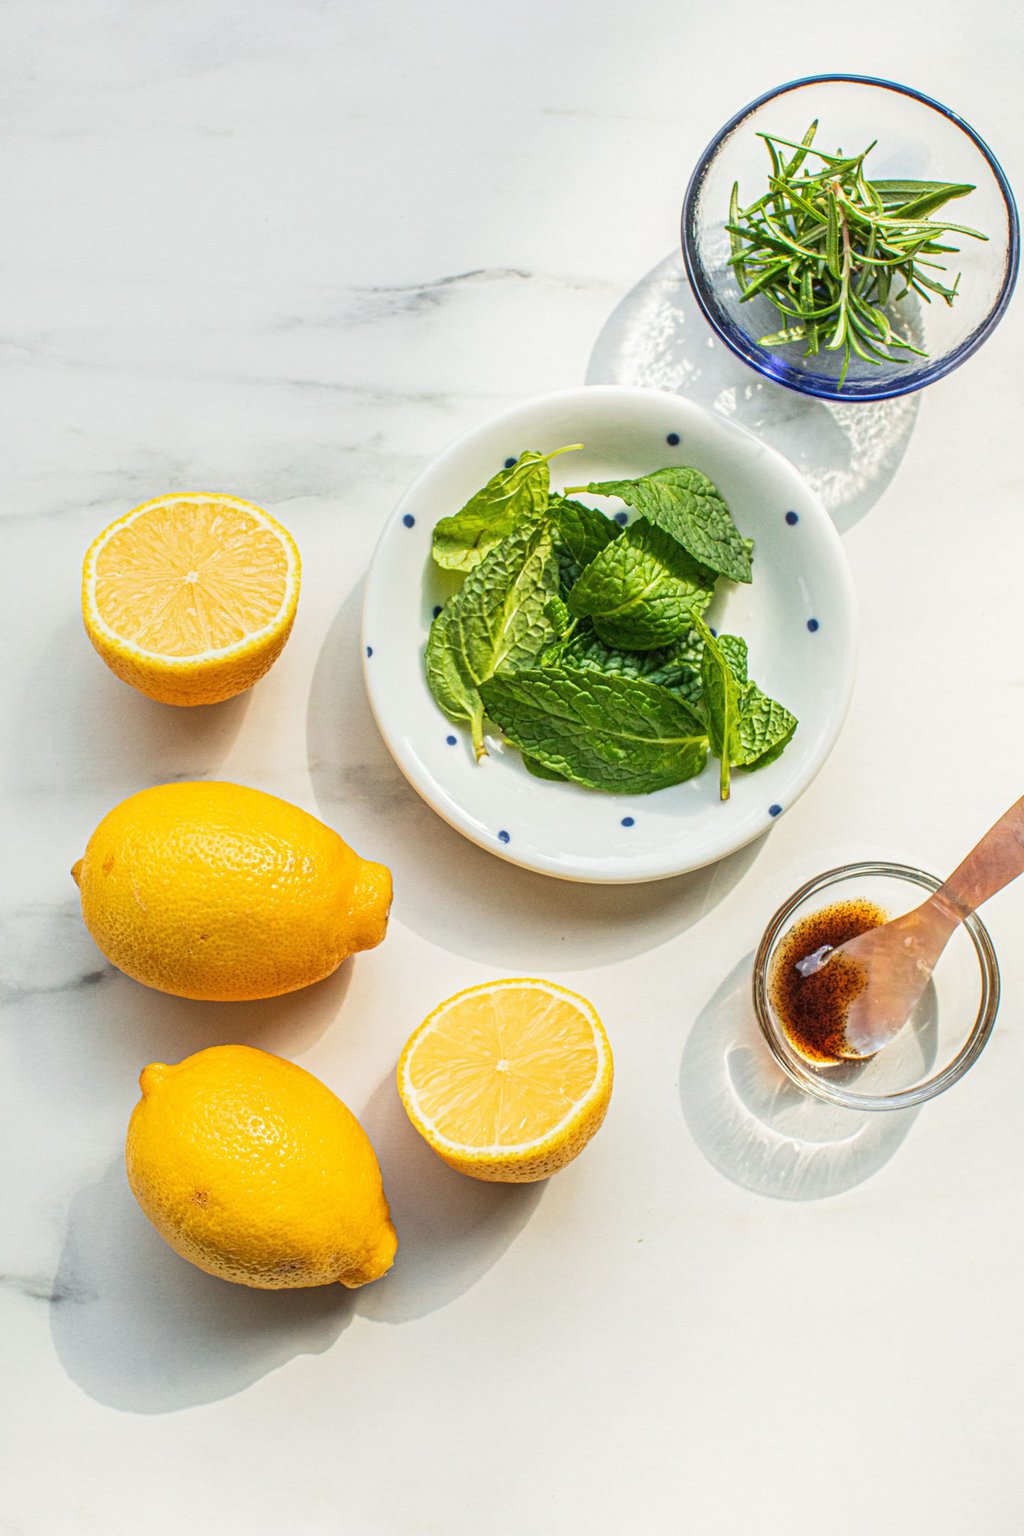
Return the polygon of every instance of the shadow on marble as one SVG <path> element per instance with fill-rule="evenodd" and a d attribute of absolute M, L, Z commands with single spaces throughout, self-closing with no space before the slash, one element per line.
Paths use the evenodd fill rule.
<path fill-rule="evenodd" d="M 234 1395 L 297 1355 L 325 1352 L 354 1316 L 355 1294 L 337 1285 L 277 1293 L 253 1290 L 210 1277 L 173 1253 L 141 1214 L 128 1185 L 120 1157 L 99 1182 L 80 1191 L 71 1204 L 67 1234 L 50 1300 L 51 1331 L 56 1351 L 67 1373 L 93 1400 L 122 1411 L 161 1415 Z"/>
<path fill-rule="evenodd" d="M 530 1218 L 547 1185 L 543 1182 L 519 1185 L 489 1183 L 467 1177 L 449 1168 L 412 1128 L 399 1099 L 393 1073 L 389 1072 L 359 1117 L 378 1155 L 399 1243 L 395 1266 L 383 1280 L 359 1292 L 357 1312 L 378 1322 L 402 1323 L 439 1309 L 470 1289 L 500 1258 Z"/>
<path fill-rule="evenodd" d="M 568 883 L 518 868 L 484 851 L 455 831 L 421 800 L 397 768 L 379 734 L 368 703 L 359 662 L 359 631 L 362 588 L 359 584 L 342 605 L 326 637 L 314 670 L 307 715 L 307 746 L 310 775 L 319 814 L 365 855 L 388 863 L 395 875 L 395 916 L 403 923 L 444 950 L 499 967 L 531 973 L 546 967 L 580 968 L 607 965 L 656 949 L 705 916 L 742 879 L 757 858 L 762 843 L 755 842 L 708 869 L 662 881 L 633 885 L 605 886 Z"/>
<path fill-rule="evenodd" d="M 148 785 L 211 776 L 226 756 L 240 728 L 251 699 L 251 689 L 221 704 L 188 708 L 165 705 L 148 698 L 114 676 L 85 639 L 80 620 L 59 627 L 33 670 L 27 672 L 18 708 L 20 716 L 13 738 L 20 742 L 17 764 L 18 782 L 37 791 L 87 786 L 105 797 L 96 819 L 123 797 Z M 60 720 L 62 739 L 74 744 L 73 752 L 54 753 L 51 720 Z M 45 730 L 36 712 L 45 709 Z"/>
<path fill-rule="evenodd" d="M 868 1179 L 892 1158 L 906 1137 L 919 1111 L 857 1112 L 824 1103 L 799 1090 L 774 1063 L 759 1031 L 751 998 L 752 952 L 738 963 L 697 1018 L 684 1049 L 680 1070 L 680 1095 L 684 1119 L 705 1158 L 732 1182 L 762 1195 L 798 1202 L 834 1196 Z M 934 1056 L 934 1037 L 926 1034 L 923 1048 Z"/>
<path fill-rule="evenodd" d="M 546 1184 L 498 1185 L 469 1179 L 446 1167 L 409 1125 L 389 1072 L 360 1117 L 377 1151 L 400 1243 L 395 1265 L 386 1277 L 354 1293 L 336 1285 L 293 1291 L 261 1292 L 210 1277 L 172 1252 L 137 1208 L 119 1156 L 100 1181 L 81 1190 L 71 1202 L 64 1248 L 48 1295 L 53 1342 L 66 1373 L 94 1400 L 119 1410 L 141 1414 L 163 1414 L 233 1396 L 298 1355 L 330 1350 L 357 1311 L 371 1321 L 400 1324 L 439 1309 L 469 1289 L 500 1257 L 523 1228 L 541 1197 Z M 34 1280 L 32 1295 L 43 1294 Z"/>
<path fill-rule="evenodd" d="M 744 427 L 789 458 L 819 496 L 841 533 L 851 527 L 876 503 L 892 479 L 904 455 L 920 405 L 920 393 L 869 404 L 838 404 L 806 397 L 767 380 L 739 360 L 713 333 L 693 297 L 679 252 L 668 255 L 621 300 L 605 324 L 594 347 L 587 370 L 587 384 L 625 384 L 665 390 L 685 396 Z"/>
<path fill-rule="evenodd" d="M 0 961 L 15 954 L 17 963 L 3 963 L 0 1001 L 9 1050 L 16 1054 L 22 1079 L 46 1097 L 64 1091 L 70 1103 L 84 1100 L 93 1106 L 114 1106 L 126 1117 L 125 1088 L 151 1060 L 176 1062 L 197 1051 L 220 1044 L 246 1044 L 287 1057 L 302 1055 L 328 1030 L 343 1008 L 356 956 L 319 984 L 285 996 L 249 1002 L 202 1002 L 177 998 L 144 987 L 111 966 L 95 948 L 84 927 L 76 901 L 54 909 L 17 912 L 0 939 Z"/>

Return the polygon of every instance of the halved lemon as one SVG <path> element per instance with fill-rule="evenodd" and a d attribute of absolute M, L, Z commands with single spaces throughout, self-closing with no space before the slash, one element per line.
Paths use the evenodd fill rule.
<path fill-rule="evenodd" d="M 573 1160 L 599 1128 L 605 1116 L 612 1088 L 613 1064 L 608 1038 L 592 1005 L 583 998 L 549 981 L 524 978 L 495 981 L 465 990 L 440 1005 L 410 1037 L 399 1061 L 397 1076 L 400 1097 L 414 1127 L 452 1168 L 482 1180 L 524 1183 L 546 1178 Z"/>
<path fill-rule="evenodd" d="M 84 560 L 82 603 L 86 630 L 95 648 L 115 674 L 150 697 L 166 703 L 189 706 L 219 702 L 249 688 L 270 669 L 288 638 L 295 617 L 300 581 L 300 557 L 292 537 L 273 517 L 249 502 L 225 494 L 169 494 L 139 506 L 103 530 L 89 547 Z"/>

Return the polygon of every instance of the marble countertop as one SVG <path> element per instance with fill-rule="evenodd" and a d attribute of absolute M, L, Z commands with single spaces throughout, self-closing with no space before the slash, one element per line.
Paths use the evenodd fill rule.
<path fill-rule="evenodd" d="M 680 194 L 697 153 L 730 112 L 774 82 L 834 66 L 904 79 L 960 110 L 1023 186 L 1020 14 L 998 0 L 917 10 L 863 0 L 852 43 L 847 14 L 775 6 L 520 0 L 519 4 L 240 0 L 7 0 L 0 23 L 5 142 L 2 250 L 5 594 L 2 932 L 0 1316 L 4 1371 L 0 1472 L 2 1536 L 213 1535 L 462 1536 L 564 1533 L 729 1536 L 1018 1535 L 1021 1515 L 1022 1279 L 1024 888 L 1010 888 L 985 914 L 1004 967 L 1003 1011 L 988 1050 L 956 1090 L 906 1116 L 831 1117 L 769 1074 L 745 1005 L 750 954 L 774 905 L 803 879 L 848 857 L 892 856 L 944 872 L 1022 789 L 1024 626 L 1021 615 L 1020 298 L 979 356 L 925 395 L 872 411 L 829 409 L 763 385 L 714 345 L 688 298 L 675 251 Z M 573 888 L 508 866 L 464 841 L 415 798 L 375 734 L 356 655 L 361 582 L 382 521 L 415 473 L 456 434 L 523 396 L 586 380 L 674 388 L 767 436 L 803 469 L 840 527 L 859 593 L 863 630 L 857 693 L 842 739 L 813 787 L 764 839 L 711 869 L 651 886 Z M 145 991 L 107 966 L 84 931 L 68 870 L 102 813 L 144 784 L 215 774 L 295 799 L 394 870 L 397 896 L 389 940 L 307 994 L 248 1006 L 187 1003 Z M 139 1213 L 123 1179 L 122 1142 L 142 1065 L 229 1040 L 273 1049 L 318 1073 L 361 1115 L 378 1149 L 402 1244 L 393 1274 L 361 1292 L 254 1293 L 210 1279 L 170 1254 Z M 283 659 L 253 693 L 209 711 L 173 711 L 139 697 L 106 671 L 83 637 L 78 588 L 83 548 L 104 524 L 150 495 L 214 487 L 260 502 L 295 531 L 306 568 L 299 620 Z M 550 975 L 592 998 L 611 1034 L 618 1073 L 609 1120 L 583 1158 L 545 1187 L 498 1188 L 458 1178 L 416 1140 L 391 1088 L 404 1038 L 439 999 L 479 981 L 514 973 Z"/>

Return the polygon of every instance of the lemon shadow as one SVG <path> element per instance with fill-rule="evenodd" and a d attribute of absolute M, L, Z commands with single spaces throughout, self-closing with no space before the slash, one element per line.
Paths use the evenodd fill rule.
<path fill-rule="evenodd" d="M 333 975 L 312 986 L 275 998 L 245 1002 L 204 1002 L 178 998 L 140 985 L 107 962 L 89 937 L 74 898 L 58 908 L 21 912 L 16 929 L 18 964 L 6 969 L 0 1002 L 12 1003 L 7 1036 L 26 1084 L 37 1083 L 40 1094 L 48 1097 L 64 1088 L 72 1101 L 86 1100 L 94 1109 L 105 1106 L 126 1118 L 126 1087 L 133 1096 L 139 1071 L 151 1061 L 177 1062 L 197 1051 L 222 1044 L 245 1044 L 290 1058 L 309 1049 L 332 1024 L 342 1010 L 356 959 L 346 960 Z M 64 941 L 55 946 L 55 931 Z"/>
<path fill-rule="evenodd" d="M 566 882 L 519 868 L 477 847 L 442 820 L 417 794 L 398 769 L 380 736 L 367 699 L 359 660 L 361 585 L 342 604 L 322 645 L 311 683 L 307 720 L 308 767 L 319 813 L 328 824 L 340 826 L 359 852 L 390 865 L 395 877 L 395 918 L 440 948 L 492 966 L 534 974 L 538 969 L 598 967 L 648 952 L 669 941 L 709 913 L 751 868 L 762 846 L 760 839 L 704 870 L 656 882 L 610 886 Z"/>
<path fill-rule="evenodd" d="M 741 361 L 715 335 L 696 303 L 679 252 L 673 252 L 642 278 L 614 309 L 596 340 L 587 369 L 587 384 L 634 384 L 681 394 L 748 429 L 787 457 L 815 490 L 841 533 L 851 527 L 873 507 L 892 480 L 905 453 L 920 406 L 920 392 L 884 401 L 854 404 L 813 399 L 772 382 Z"/>
<path fill-rule="evenodd" d="M 794 1201 L 815 1200 L 839 1194 L 870 1178 L 895 1155 L 919 1113 L 918 1108 L 888 1112 L 853 1111 L 817 1100 L 798 1088 L 775 1064 L 759 1031 L 751 998 L 752 953 L 735 966 L 697 1018 L 684 1049 L 680 1070 L 680 1096 L 684 1119 L 702 1153 L 712 1165 L 734 1183 L 759 1194 Z M 935 1051 L 934 1020 L 924 1031 L 921 1042 L 926 1061 Z"/>
<path fill-rule="evenodd" d="M 50 1297 L 51 1332 L 56 1352 L 67 1374 L 96 1402 L 135 1414 L 165 1414 L 232 1396 L 296 1356 L 328 1350 L 353 1317 L 356 1296 L 339 1285 L 292 1291 L 258 1291 L 210 1277 L 171 1251 L 143 1216 L 129 1189 L 122 1161 L 118 1159 L 99 1182 L 85 1188 L 72 1200 L 65 1243 Z"/>
<path fill-rule="evenodd" d="M 342 1009 L 350 985 L 354 958 L 350 958 L 325 980 L 278 997 L 238 1002 L 202 1002 L 154 992 L 115 973 L 123 1005 L 114 1024 L 113 1039 L 126 1056 L 142 1041 L 157 1054 L 146 1059 L 178 1059 L 212 1045 L 243 1044 L 288 1057 L 302 1054 L 330 1028 Z"/>
<path fill-rule="evenodd" d="M 66 1374 L 95 1401 L 124 1412 L 160 1415 L 231 1397 L 299 1355 L 330 1350 L 357 1312 L 375 1322 L 402 1324 L 439 1309 L 470 1289 L 515 1240 L 542 1196 L 546 1184 L 502 1185 L 473 1180 L 448 1169 L 409 1125 L 390 1073 L 371 1099 L 361 1119 L 377 1151 L 399 1243 L 395 1264 L 387 1275 L 356 1293 L 337 1285 L 271 1292 L 251 1289 L 209 1276 L 174 1253 L 146 1220 L 131 1193 L 120 1156 L 98 1182 L 82 1189 L 71 1202 L 64 1245 L 48 1298 L 53 1344 Z"/>
<path fill-rule="evenodd" d="M 394 1268 L 381 1280 L 362 1289 L 356 1304 L 360 1314 L 380 1322 L 403 1323 L 441 1308 L 472 1287 L 501 1256 L 529 1220 L 546 1187 L 545 1181 L 528 1184 L 489 1183 L 462 1175 L 448 1167 L 413 1129 L 399 1098 L 393 1074 L 389 1074 L 374 1093 L 360 1118 L 377 1154 L 399 1242 Z"/>
<path fill-rule="evenodd" d="M 191 707 L 165 705 L 152 700 L 114 676 L 92 649 L 78 624 L 68 622 L 53 635 L 35 668 L 26 673 L 17 708 L 19 719 L 14 738 L 19 741 L 17 780 L 39 792 L 84 787 L 102 797 L 101 814 L 126 796 L 152 784 L 209 777 L 228 754 L 249 706 L 252 689 L 220 704 Z M 52 720 L 61 720 L 62 738 L 74 743 L 73 754 L 53 752 Z"/>

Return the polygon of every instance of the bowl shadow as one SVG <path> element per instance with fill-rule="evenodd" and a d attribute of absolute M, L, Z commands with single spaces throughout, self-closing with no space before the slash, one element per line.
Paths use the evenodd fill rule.
<path fill-rule="evenodd" d="M 653 950 L 677 936 L 712 910 L 750 869 L 764 844 L 760 839 L 706 869 L 664 880 L 630 885 L 599 885 L 563 881 L 520 868 L 477 847 L 441 819 L 417 794 L 395 764 L 380 735 L 370 709 L 359 664 L 361 583 L 342 604 L 324 641 L 312 678 L 307 718 L 308 765 L 318 812 L 331 825 L 341 825 L 358 850 L 389 865 L 395 877 L 395 918 L 446 951 L 531 975 L 541 967 L 577 969 L 606 965 Z"/>
<path fill-rule="evenodd" d="M 809 398 L 764 378 L 737 358 L 712 331 L 693 296 L 680 253 L 674 251 L 644 276 L 613 310 L 597 338 L 587 367 L 587 384 L 626 384 L 659 389 L 689 397 L 750 431 L 788 458 L 819 497 L 840 532 L 848 530 L 874 506 L 892 480 L 905 453 L 920 405 L 920 393 L 872 403 L 846 404 Z"/>
<path fill-rule="evenodd" d="M 734 967 L 696 1019 L 684 1049 L 680 1069 L 680 1097 L 683 1116 L 701 1152 L 714 1167 L 734 1183 L 759 1194 L 794 1201 L 814 1200 L 836 1195 L 870 1178 L 896 1154 L 919 1112 L 917 1108 L 883 1113 L 851 1110 L 822 1102 L 797 1087 L 774 1062 L 758 1028 L 751 997 L 752 952 Z"/>

